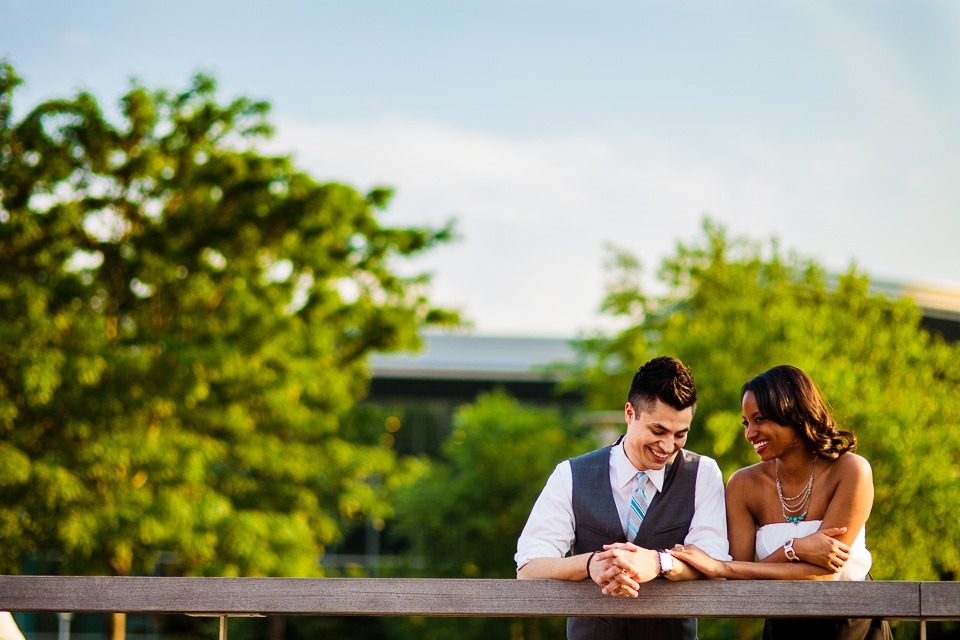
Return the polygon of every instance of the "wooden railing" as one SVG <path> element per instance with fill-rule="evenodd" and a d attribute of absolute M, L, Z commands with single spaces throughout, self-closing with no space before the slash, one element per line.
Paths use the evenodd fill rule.
<path fill-rule="evenodd" d="M 926 620 L 960 619 L 960 583 L 879 581 L 853 582 L 765 581 L 694 581 L 677 583 L 658 580 L 642 585 L 644 597 L 637 599 L 615 598 L 602 595 L 593 583 L 546 580 L 287 578 L 223 578 L 0 576 L 0 610 L 42 612 L 114 612 L 221 616 L 221 638 L 226 636 L 226 617 L 252 614 L 275 615 L 448 616 L 512 617 L 575 616 L 741 618 L 794 617 L 873 617 L 920 620 L 923 638 Z"/>

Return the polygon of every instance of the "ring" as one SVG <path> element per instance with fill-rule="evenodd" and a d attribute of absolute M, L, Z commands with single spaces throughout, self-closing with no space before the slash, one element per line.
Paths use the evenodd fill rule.
<path fill-rule="evenodd" d="M 683 545 L 679 545 L 679 551 L 680 553 L 684 553 L 684 547 Z"/>

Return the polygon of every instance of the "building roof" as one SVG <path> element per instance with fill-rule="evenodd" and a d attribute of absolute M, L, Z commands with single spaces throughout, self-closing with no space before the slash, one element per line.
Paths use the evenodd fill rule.
<path fill-rule="evenodd" d="M 407 378 L 514 381 L 537 381 L 551 378 L 548 369 L 551 365 L 574 362 L 577 357 L 571 340 L 562 338 L 528 337 L 512 337 L 446 334 L 427 334 L 423 336 L 424 347 L 419 353 L 379 354 L 372 357 L 373 377 L 378 378 Z"/>
<path fill-rule="evenodd" d="M 515 337 L 480 335 L 430 333 L 423 336 L 424 348 L 416 353 L 375 354 L 372 359 L 373 377 L 393 379 L 498 381 L 509 382 L 534 382 L 554 379 L 549 370 L 552 365 L 569 364 L 576 361 L 577 355 L 573 339 L 541 337 Z M 927 320 L 937 320 L 939 329 L 953 339 L 960 331 L 960 291 L 921 285 L 909 285 L 880 281 L 871 281 L 872 292 L 885 294 L 894 299 L 910 297 L 918 304 Z"/>
<path fill-rule="evenodd" d="M 884 281 L 872 280 L 870 284 L 872 292 L 883 293 L 894 299 L 909 297 L 921 308 L 925 317 L 932 318 L 960 323 L 960 291 L 928 285 L 906 284 Z"/>

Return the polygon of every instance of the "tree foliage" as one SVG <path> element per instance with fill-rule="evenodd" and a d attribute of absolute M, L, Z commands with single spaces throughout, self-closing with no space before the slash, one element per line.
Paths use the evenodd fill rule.
<path fill-rule="evenodd" d="M 854 270 L 834 279 L 813 261 L 782 253 L 777 243 L 758 244 L 729 237 L 723 229 L 707 221 L 703 243 L 679 246 L 675 256 L 665 261 L 659 275 L 667 293 L 651 296 L 640 286 L 639 261 L 629 254 L 619 253 L 605 305 L 606 311 L 628 321 L 629 327 L 613 337 L 584 341 L 585 350 L 594 358 L 594 366 L 585 372 L 591 405 L 620 406 L 622 392 L 639 363 L 658 354 L 673 354 L 692 366 L 700 397 L 689 447 L 718 459 L 726 477 L 739 468 L 757 461 L 740 428 L 739 388 L 745 380 L 772 366 L 788 362 L 806 370 L 821 387 L 841 424 L 857 433 L 860 453 L 872 463 L 877 494 L 867 529 L 869 546 L 874 554 L 874 577 L 884 579 L 915 580 L 954 579 L 960 570 L 960 526 L 951 513 L 960 500 L 960 346 L 948 344 L 921 328 L 921 310 L 909 299 L 894 300 L 871 293 L 868 278 Z"/>
<path fill-rule="evenodd" d="M 397 501 L 398 528 L 414 541 L 414 551 L 424 557 L 424 573 L 433 577 L 468 578 L 514 578 L 517 570 L 513 560 L 517 540 L 532 506 L 550 473 L 561 460 L 591 450 L 595 445 L 582 435 L 570 419 L 556 409 L 521 404 L 501 391 L 482 396 L 473 404 L 462 407 L 455 415 L 452 433 L 443 445 L 440 459 L 412 485 L 403 489 Z M 523 637 L 519 630 L 529 626 L 526 638 L 551 631 L 563 638 L 565 626 L 546 620 L 545 627 L 535 620 L 517 621 L 490 619 L 474 619 L 449 626 L 434 620 L 428 625 L 418 625 L 414 620 L 412 636 L 441 638 L 453 635 L 463 638 L 507 637 L 507 627 L 514 627 L 510 637 Z"/>
<path fill-rule="evenodd" d="M 151 570 L 160 551 L 174 551 L 179 573 L 225 575 L 313 575 L 318 554 L 338 537 L 337 516 L 390 515 L 392 505 L 367 482 L 373 476 L 395 482 L 410 470 L 387 449 L 351 444 L 339 434 L 339 419 L 366 390 L 368 353 L 413 348 L 420 327 L 456 321 L 456 315 L 430 306 L 425 276 L 401 277 L 396 263 L 450 239 L 451 228 L 394 228 L 378 221 L 391 193 L 380 188 L 363 195 L 344 185 L 318 183 L 285 158 L 262 155 L 254 145 L 270 133 L 267 104 L 243 98 L 221 104 L 212 78 L 199 75 L 183 93 L 150 90 L 135 82 L 119 104 L 119 123 L 111 121 L 91 94 L 41 103 L 18 121 L 12 105 L 19 79 L 11 65 L 0 65 L 0 315 L 0 537 L 0 571 L 16 572 L 24 553 L 54 551 L 67 572 L 124 574 Z"/>
<path fill-rule="evenodd" d="M 398 497 L 398 524 L 402 532 L 419 541 L 420 551 L 426 554 L 431 575 L 443 577 L 513 578 L 517 570 L 512 560 L 515 544 L 529 512 L 546 479 L 560 460 L 589 450 L 594 446 L 579 435 L 577 427 L 557 409 L 524 405 L 502 391 L 483 395 L 473 404 L 463 406 L 455 414 L 452 433 L 443 444 L 440 459 L 412 485 L 405 488 Z"/>

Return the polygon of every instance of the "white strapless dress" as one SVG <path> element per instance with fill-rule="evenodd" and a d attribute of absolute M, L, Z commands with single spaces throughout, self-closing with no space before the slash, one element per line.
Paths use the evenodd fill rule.
<path fill-rule="evenodd" d="M 822 520 L 809 520 L 795 524 L 787 522 L 769 524 L 756 529 L 756 549 L 757 557 L 761 560 L 783 546 L 788 539 L 805 537 L 815 532 L 820 528 Z M 839 573 L 839 580 L 856 581 L 864 580 L 872 565 L 872 557 L 865 543 L 865 526 L 859 532 L 850 549 L 850 556 Z"/>

